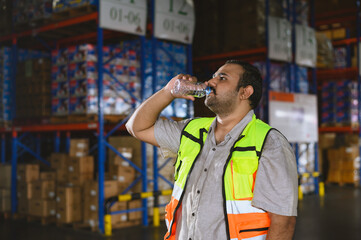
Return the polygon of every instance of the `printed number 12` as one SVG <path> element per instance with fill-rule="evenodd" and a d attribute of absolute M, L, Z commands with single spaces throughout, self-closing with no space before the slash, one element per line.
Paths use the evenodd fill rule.
<path fill-rule="evenodd" d="M 180 9 L 179 8 L 178 14 L 186 16 L 187 14 L 188 13 L 184 11 L 184 9 L 186 5 L 186 0 L 183 0 L 183 3 Z M 169 12 L 171 12 L 172 14 L 173 10 L 173 1 L 175 0 L 169 0 L 170 2 Z M 135 0 L 130 0 L 133 1 Z"/>

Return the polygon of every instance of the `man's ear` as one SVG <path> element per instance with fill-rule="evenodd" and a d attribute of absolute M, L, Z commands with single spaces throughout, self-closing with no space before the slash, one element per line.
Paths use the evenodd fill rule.
<path fill-rule="evenodd" d="M 244 87 L 242 92 L 241 94 L 241 98 L 242 100 L 249 99 L 249 97 L 253 94 L 254 90 L 252 86 L 251 85 L 247 85 L 249 86 Z"/>

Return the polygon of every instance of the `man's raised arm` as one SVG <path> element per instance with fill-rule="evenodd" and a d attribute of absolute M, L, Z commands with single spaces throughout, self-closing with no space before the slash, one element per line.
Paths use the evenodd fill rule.
<path fill-rule="evenodd" d="M 194 100 L 194 97 L 190 96 L 176 96 L 171 93 L 175 80 L 180 78 L 187 79 L 191 81 L 196 81 L 196 78 L 186 75 L 180 74 L 175 77 L 162 89 L 153 95 L 139 106 L 127 122 L 126 127 L 129 133 L 138 139 L 156 146 L 158 146 L 154 133 L 154 125 L 160 114 L 162 110 L 170 104 L 176 97 Z"/>

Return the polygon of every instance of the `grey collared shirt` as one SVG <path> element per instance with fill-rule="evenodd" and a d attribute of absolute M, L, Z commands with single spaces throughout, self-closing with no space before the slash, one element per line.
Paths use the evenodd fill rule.
<path fill-rule="evenodd" d="M 217 239 L 218 240 L 227 239 L 224 217 L 222 190 L 222 178 L 224 165 L 229 153 L 231 147 L 246 126 L 252 119 L 253 111 L 250 111 L 225 137 L 224 141 L 217 145 L 215 139 L 214 131 L 217 121 L 213 121 L 209 130 L 208 135 L 201 153 L 194 166 L 189 178 L 184 194 L 181 211 L 178 211 L 176 217 L 177 224 L 176 235 L 176 239 L 185 240 Z M 295 157 L 292 149 L 286 138 L 277 131 L 271 131 L 267 137 L 263 151 L 261 156 L 257 173 L 252 204 L 255 207 L 277 214 L 289 216 L 296 216 L 298 195 L 297 186 L 297 169 Z M 188 120 L 177 122 L 159 119 L 155 125 L 155 137 L 162 150 L 175 153 L 179 150 L 181 132 Z"/>

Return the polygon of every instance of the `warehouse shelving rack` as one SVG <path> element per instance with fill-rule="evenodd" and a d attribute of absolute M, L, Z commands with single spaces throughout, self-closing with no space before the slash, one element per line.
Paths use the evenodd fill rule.
<path fill-rule="evenodd" d="M 335 23 L 347 23 L 353 25 L 356 23 L 356 37 L 350 37 L 348 32 L 346 32 L 346 38 L 341 40 L 337 40 L 333 41 L 333 46 L 346 46 L 347 52 L 346 59 L 347 57 L 347 65 L 345 68 L 335 69 L 330 69 L 321 70 L 317 71 L 317 78 L 321 81 L 326 81 L 330 79 L 336 80 L 344 78 L 353 79 L 357 79 L 358 99 L 358 122 L 359 126 L 325 126 L 319 128 L 319 132 L 324 133 L 328 132 L 341 133 L 359 133 L 359 139 L 361 139 L 361 133 L 360 129 L 361 119 L 361 91 L 360 62 L 360 57 L 361 17 L 361 11 L 360 0 L 357 0 L 355 8 L 349 9 L 342 9 L 331 13 L 319 15 L 319 19 L 317 22 L 317 26 L 325 25 L 329 25 Z M 356 44 L 357 48 L 357 66 L 352 68 L 351 63 L 351 46 Z M 361 154 L 361 145 L 359 151 Z M 360 171 L 360 176 L 361 174 L 361 168 Z"/>
<path fill-rule="evenodd" d="M 124 125 L 129 116 L 114 126 L 105 125 L 103 108 L 101 108 L 103 100 L 102 82 L 103 72 L 103 57 L 102 48 L 104 40 L 116 37 L 120 37 L 128 34 L 102 29 L 98 23 L 99 1 L 97 1 L 97 11 L 85 15 L 50 23 L 46 25 L 0 37 L 0 46 L 12 46 L 13 58 L 12 80 L 15 80 L 15 70 L 17 55 L 18 40 L 34 42 L 31 38 L 36 36 L 37 43 L 34 48 L 45 48 L 48 50 L 57 48 L 80 42 L 96 42 L 97 46 L 98 62 L 98 121 L 83 123 L 51 124 L 47 124 L 23 126 L 14 125 L 10 127 L 0 128 L 1 140 L 1 149 L 0 159 L 2 163 L 6 163 L 6 148 L 7 138 L 11 138 L 11 145 L 12 183 L 11 195 L 12 205 L 12 214 L 16 213 L 17 209 L 16 182 L 16 173 L 18 153 L 18 149 L 21 148 L 32 155 L 36 158 L 48 165 L 50 164 L 40 155 L 39 144 L 36 144 L 35 150 L 21 143 L 22 138 L 27 135 L 36 133 L 38 140 L 42 133 L 54 132 L 54 151 L 59 152 L 61 142 L 65 134 L 66 151 L 69 151 L 71 133 L 75 132 L 95 132 L 97 137 L 97 143 L 91 150 L 98 149 L 98 164 L 99 202 L 98 211 L 100 232 L 104 234 L 104 176 L 105 152 L 106 148 L 113 150 L 116 154 L 121 155 L 117 150 L 106 141 L 108 137 L 117 131 L 125 131 Z M 154 191 L 158 190 L 158 178 L 168 181 L 157 172 L 165 165 L 158 167 L 157 160 L 156 148 L 154 148 L 154 180 L 149 180 L 147 175 L 146 152 L 146 144 L 142 141 L 141 146 L 142 155 L 141 164 L 141 169 L 128 160 L 131 166 L 140 172 L 140 176 L 122 193 L 124 193 L 141 180 L 142 184 L 142 192 L 147 192 L 147 182 L 154 182 Z M 142 96 L 144 96 L 145 56 L 145 37 L 140 35 L 141 47 L 141 66 Z M 148 221 L 147 200 L 143 198 L 142 208 L 138 209 L 133 209 L 130 211 L 142 211 L 142 224 L 147 227 Z M 187 64 L 188 72 L 192 72 L 192 46 L 187 44 Z M 153 85 L 156 84 L 156 65 L 155 52 L 153 49 L 153 58 L 152 62 L 153 72 Z M 158 41 L 153 35 L 151 38 L 153 48 Z M 152 24 L 154 21 L 154 1 L 152 1 Z M 111 214 L 124 213 L 122 212 L 115 212 Z M 13 86 L 13 92 L 17 89 Z"/>
<path fill-rule="evenodd" d="M 270 70 L 271 60 L 268 56 L 268 27 L 269 5 L 269 0 L 265 0 L 265 37 L 266 35 L 265 43 L 265 47 L 258 48 L 240 51 L 235 51 L 226 53 L 202 56 L 194 58 L 194 64 L 201 64 L 208 63 L 208 68 L 212 69 L 224 63 L 224 60 L 234 57 L 238 57 L 247 61 L 258 61 L 262 60 L 265 61 L 266 65 L 265 86 L 267 95 L 267 99 L 264 103 L 264 114 L 265 112 L 264 120 L 268 123 L 268 95 L 270 88 Z M 296 4 L 295 3 L 291 9 L 291 1 L 288 0 L 286 8 L 283 8 L 288 20 L 292 20 L 292 38 L 293 44 L 291 45 L 295 46 L 295 25 L 297 22 Z M 289 81 L 290 92 L 296 93 L 297 91 L 296 85 L 297 81 L 297 65 L 295 64 L 293 58 L 293 62 L 287 63 L 288 72 L 287 76 Z M 318 143 L 314 143 L 315 161 L 315 168 L 313 173 L 306 173 L 305 176 L 314 178 L 315 193 L 319 195 L 319 183 L 318 162 Z M 313 94 L 317 94 L 317 77 L 315 68 L 310 68 L 312 83 L 310 89 Z M 315 27 L 314 8 L 314 0 L 309 0 L 310 8 L 310 23 L 311 27 Z M 292 143 L 295 150 L 297 163 L 298 165 L 298 159 L 301 153 L 298 152 L 298 143 Z M 293 74 L 294 81 L 291 81 L 291 68 L 294 68 Z M 295 55 L 295 49 L 293 46 L 292 53 Z M 203 69 L 207 69 L 206 65 Z"/>

